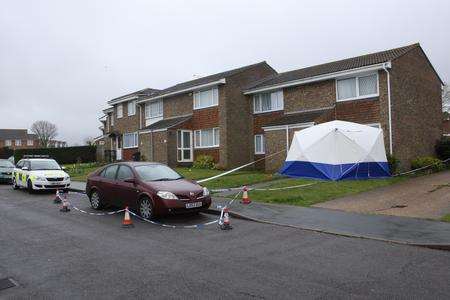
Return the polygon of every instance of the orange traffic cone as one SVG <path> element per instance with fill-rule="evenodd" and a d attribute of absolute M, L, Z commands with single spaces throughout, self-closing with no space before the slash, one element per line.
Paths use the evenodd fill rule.
<path fill-rule="evenodd" d="M 247 186 L 244 186 L 243 190 L 243 194 L 241 203 L 247 205 L 251 203 L 251 201 L 248 195 L 248 190 Z"/>
<path fill-rule="evenodd" d="M 228 207 L 225 207 L 223 210 L 221 222 L 220 220 L 219 224 L 221 229 L 224 230 L 231 230 L 232 228 L 230 222 L 229 214 L 229 210 Z"/>
<path fill-rule="evenodd" d="M 54 203 L 57 204 L 61 203 L 62 201 L 61 199 L 59 190 L 56 190 L 56 194 L 54 199 Z"/>
<path fill-rule="evenodd" d="M 129 210 L 128 212 L 128 207 L 129 206 L 125 207 L 125 211 L 124 218 L 122 223 L 122 227 L 127 228 L 129 228 L 134 227 L 134 226 L 130 217 Z"/>
<path fill-rule="evenodd" d="M 69 212 L 70 210 L 68 204 L 67 199 L 65 196 L 64 199 L 62 201 L 62 206 L 60 210 L 62 212 Z"/>

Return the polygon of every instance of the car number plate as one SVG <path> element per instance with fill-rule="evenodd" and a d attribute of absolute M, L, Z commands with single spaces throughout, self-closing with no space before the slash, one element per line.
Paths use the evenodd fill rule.
<path fill-rule="evenodd" d="M 186 203 L 186 205 L 185 205 L 187 209 L 191 208 L 195 208 L 200 207 L 202 206 L 202 202 L 195 202 L 191 203 Z"/>
<path fill-rule="evenodd" d="M 59 185 L 59 182 L 52 182 L 49 184 L 54 185 Z"/>

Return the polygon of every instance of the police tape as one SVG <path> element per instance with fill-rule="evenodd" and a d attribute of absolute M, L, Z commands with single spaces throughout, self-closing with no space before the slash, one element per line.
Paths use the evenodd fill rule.
<path fill-rule="evenodd" d="M 432 164 L 430 164 L 426 166 L 418 168 L 405 172 L 393 175 L 391 176 L 394 177 L 401 176 L 411 174 L 416 172 L 419 171 L 427 169 L 440 163 L 448 163 L 446 162 L 450 161 L 450 158 L 443 160 L 439 160 L 439 161 Z"/>
<path fill-rule="evenodd" d="M 97 216 L 101 216 L 112 215 L 120 213 L 125 211 L 125 209 L 118 210 L 116 211 L 101 213 L 94 213 L 88 212 L 79 208 L 75 206 L 69 202 L 69 206 L 74 209 L 80 212 L 85 214 Z"/>
<path fill-rule="evenodd" d="M 251 162 L 235 168 L 233 169 L 214 176 L 207 178 L 199 180 L 196 181 L 199 183 L 200 183 L 216 179 L 224 176 L 239 170 L 254 164 L 258 162 L 286 151 L 286 149 L 282 149 L 284 150 L 281 150 L 272 154 L 265 156 L 264 157 Z"/>
<path fill-rule="evenodd" d="M 248 191 L 274 191 L 281 190 L 298 188 L 311 186 L 319 183 L 323 181 L 318 181 L 312 183 L 297 185 L 284 187 L 272 188 L 255 188 L 247 187 Z M 240 187 L 231 188 L 215 189 L 211 190 L 211 192 L 227 192 L 236 191 L 240 190 L 241 192 L 245 187 L 246 186 L 242 186 Z"/>

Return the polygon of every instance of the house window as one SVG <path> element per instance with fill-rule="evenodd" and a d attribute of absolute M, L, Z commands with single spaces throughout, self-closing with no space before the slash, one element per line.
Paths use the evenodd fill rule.
<path fill-rule="evenodd" d="M 34 142 L 33 144 L 33 140 L 29 140 L 31 139 L 27 140 L 27 146 L 33 146 Z"/>
<path fill-rule="evenodd" d="M 218 147 L 220 138 L 219 135 L 219 128 L 210 128 L 212 129 L 208 129 L 196 130 L 194 135 L 195 139 L 195 147 L 197 148 L 201 148 Z"/>
<path fill-rule="evenodd" d="M 128 101 L 127 108 L 128 116 L 132 116 L 136 114 L 136 101 L 130 101 L 129 103 Z"/>
<path fill-rule="evenodd" d="M 216 87 L 211 89 L 200 91 L 198 91 L 194 92 L 194 109 L 200 109 L 215 106 L 219 105 L 218 104 L 218 88 Z"/>
<path fill-rule="evenodd" d="M 255 146 L 255 154 L 263 154 L 265 153 L 264 140 L 264 136 L 261 134 L 257 135 L 256 134 L 254 138 Z"/>
<path fill-rule="evenodd" d="M 378 96 L 378 74 L 373 74 L 365 76 L 361 76 L 349 78 L 337 80 L 337 100 L 342 101 L 363 98 L 373 97 Z"/>
<path fill-rule="evenodd" d="M 22 145 L 22 141 L 20 139 L 16 139 L 15 142 L 15 146 L 21 146 Z"/>
<path fill-rule="evenodd" d="M 114 126 L 114 114 L 113 112 L 110 116 L 110 122 L 111 126 Z"/>
<path fill-rule="evenodd" d="M 132 133 L 127 133 L 123 134 L 123 147 L 124 149 L 129 148 L 134 148 L 138 147 L 138 133 L 136 132 Z"/>
<path fill-rule="evenodd" d="M 123 116 L 123 108 L 122 104 L 119 104 L 117 107 L 117 118 L 122 118 Z"/>
<path fill-rule="evenodd" d="M 283 91 L 276 91 L 278 92 L 267 93 L 263 93 L 254 95 L 253 99 L 254 109 L 254 113 L 260 113 L 273 111 L 282 110 L 284 106 L 284 104 Z"/>
<path fill-rule="evenodd" d="M 163 103 L 162 98 L 161 100 L 153 101 L 145 104 L 145 115 L 146 119 L 158 118 L 163 117 Z"/>
<path fill-rule="evenodd" d="M 10 140 L 5 140 L 5 146 L 11 146 L 12 145 L 12 141 Z"/>

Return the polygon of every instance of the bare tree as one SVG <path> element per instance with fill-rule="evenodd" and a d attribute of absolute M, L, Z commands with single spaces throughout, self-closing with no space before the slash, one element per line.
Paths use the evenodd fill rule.
<path fill-rule="evenodd" d="M 47 121 L 41 120 L 33 123 L 31 127 L 31 131 L 36 135 L 39 141 L 41 147 L 47 148 L 49 146 L 49 142 L 57 136 L 57 126 Z"/>
<path fill-rule="evenodd" d="M 84 140 L 85 145 L 91 146 L 95 144 L 94 139 L 95 138 L 93 138 L 89 136 L 90 137 L 86 137 Z"/>

